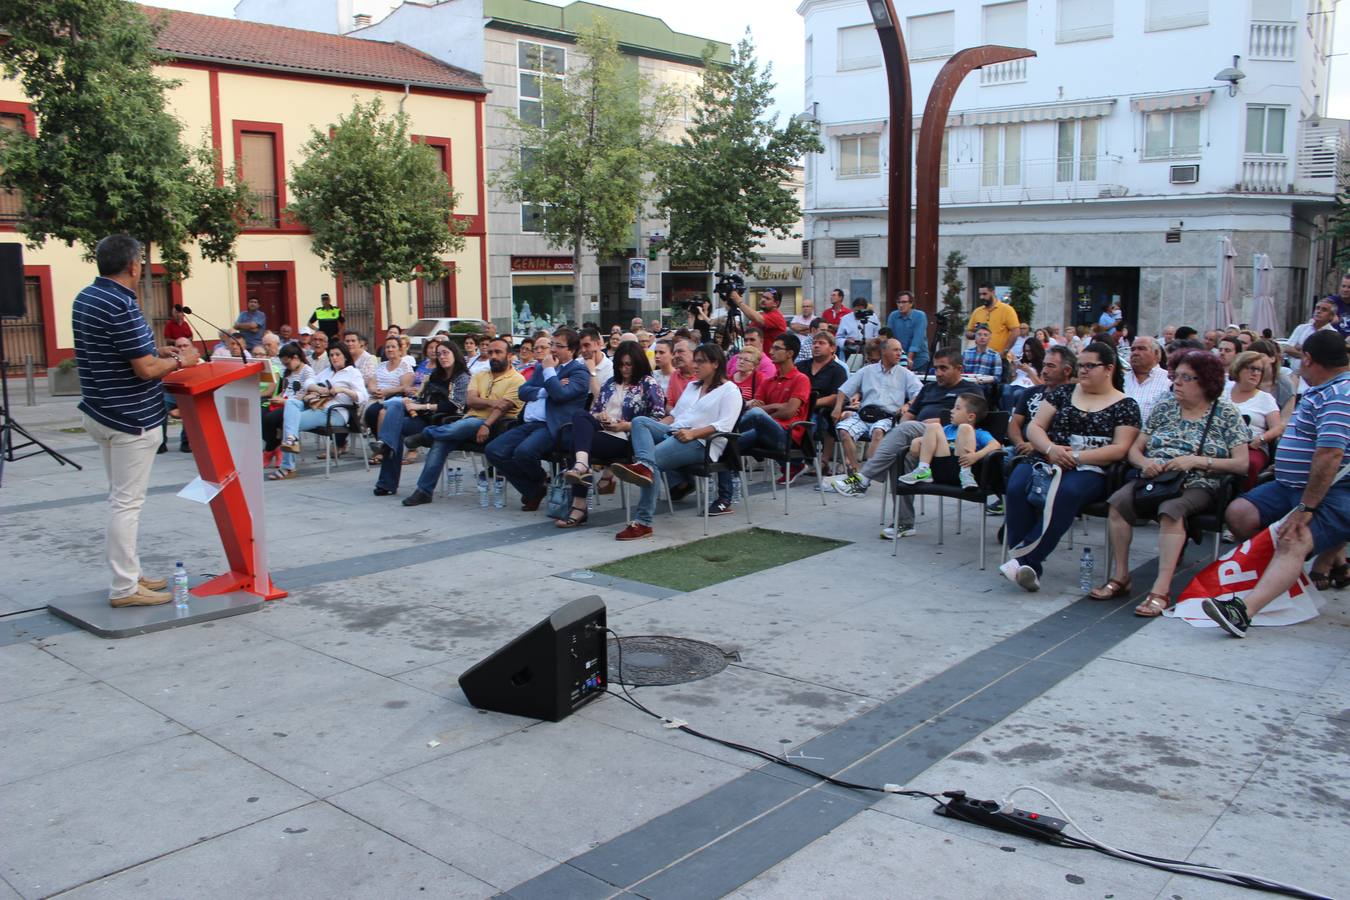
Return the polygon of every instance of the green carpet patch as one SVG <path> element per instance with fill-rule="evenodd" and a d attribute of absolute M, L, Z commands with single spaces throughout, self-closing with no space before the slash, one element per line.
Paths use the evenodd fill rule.
<path fill-rule="evenodd" d="M 687 592 L 789 563 L 844 546 L 851 542 L 760 528 L 751 528 L 720 536 L 704 538 L 690 543 L 626 558 L 593 568 L 598 573 Z"/>

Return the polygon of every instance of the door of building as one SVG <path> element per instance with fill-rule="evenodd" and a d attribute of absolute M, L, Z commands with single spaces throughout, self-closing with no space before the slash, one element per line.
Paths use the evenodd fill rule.
<path fill-rule="evenodd" d="M 1130 267 L 1077 267 L 1069 269 L 1069 321 L 1072 326 L 1084 325 L 1090 328 L 1097 323 L 1102 313 L 1111 302 L 1119 303 L 1123 316 L 1123 322 L 1129 326 L 1132 334 L 1136 333 L 1138 309 L 1139 285 L 1139 269 Z"/>
<path fill-rule="evenodd" d="M 265 315 L 268 330 L 277 331 L 282 324 L 291 324 L 294 329 L 295 323 L 288 322 L 286 271 L 254 271 L 245 273 L 246 282 L 245 305 L 248 298 L 255 297 L 259 300 L 260 309 Z"/>
<path fill-rule="evenodd" d="M 41 373 L 47 368 L 46 342 L 41 295 L 41 282 L 37 277 L 27 276 L 24 280 L 25 316 L 15 319 L 7 319 L 3 322 L 5 347 L 8 372 L 24 372 L 28 355 L 33 358 L 35 371 Z"/>

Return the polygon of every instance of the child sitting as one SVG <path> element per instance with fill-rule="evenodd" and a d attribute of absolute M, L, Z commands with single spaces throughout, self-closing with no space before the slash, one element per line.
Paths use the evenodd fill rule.
<path fill-rule="evenodd" d="M 979 460 L 1001 449 L 1001 444 L 986 430 L 975 427 L 985 418 L 989 406 L 982 394 L 964 393 L 957 398 L 950 416 L 951 424 L 943 425 L 934 422 L 926 425 L 924 435 L 912 441 L 910 451 L 919 457 L 918 465 L 910 472 L 900 477 L 900 483 L 911 484 L 933 481 L 932 460 L 955 454 L 959 465 L 959 484 L 965 490 L 977 490 L 977 483 L 971 469 Z"/>

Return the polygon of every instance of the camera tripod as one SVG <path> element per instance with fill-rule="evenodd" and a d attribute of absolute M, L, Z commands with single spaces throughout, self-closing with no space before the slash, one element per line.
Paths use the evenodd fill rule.
<path fill-rule="evenodd" d="M 15 421 L 10 410 L 7 370 L 7 361 L 5 353 L 3 319 L 0 317 L 0 485 L 3 481 L 5 462 L 13 462 L 44 453 L 50 456 L 62 465 L 70 465 L 81 471 L 81 466 L 36 438 Z"/>

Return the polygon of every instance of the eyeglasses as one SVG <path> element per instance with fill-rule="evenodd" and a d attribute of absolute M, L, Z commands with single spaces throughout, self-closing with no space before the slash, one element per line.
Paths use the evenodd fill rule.
<path fill-rule="evenodd" d="M 1265 370 L 1264 366 L 1258 365 L 1250 365 L 1245 367 L 1244 371 L 1260 375 L 1264 374 Z"/>
<path fill-rule="evenodd" d="M 1179 382 L 1189 384 L 1198 381 L 1198 377 L 1190 374 L 1178 374 L 1174 376 L 1174 382 Z"/>
<path fill-rule="evenodd" d="M 1098 368 L 1104 368 L 1108 364 L 1101 363 L 1080 362 L 1078 364 L 1078 369 L 1081 371 L 1091 371 Z"/>

